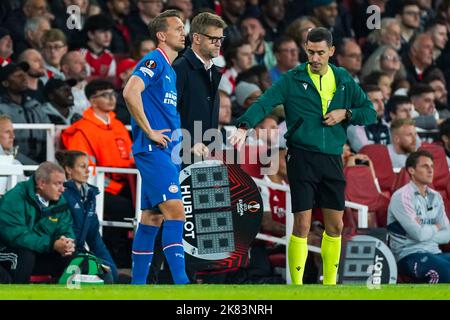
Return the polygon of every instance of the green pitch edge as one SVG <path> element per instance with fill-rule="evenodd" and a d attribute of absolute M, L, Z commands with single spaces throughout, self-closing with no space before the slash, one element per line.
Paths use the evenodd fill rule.
<path fill-rule="evenodd" d="M 365 286 L 349 285 L 328 286 L 314 285 L 295 286 L 291 285 L 185 285 L 181 286 L 165 285 L 155 285 L 139 286 L 123 285 L 101 286 L 82 286 L 78 289 L 70 289 L 60 285 L 0 285 L 0 300 L 198 300 L 338 300 L 432 300 L 436 299 L 443 300 L 450 300 L 450 284 L 426 285 L 404 285 L 384 285 L 377 289 L 370 289 Z"/>

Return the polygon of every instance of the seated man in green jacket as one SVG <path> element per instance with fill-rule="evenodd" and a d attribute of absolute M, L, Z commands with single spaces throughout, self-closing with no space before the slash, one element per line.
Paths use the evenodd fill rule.
<path fill-rule="evenodd" d="M 75 249 L 74 241 L 75 237 L 72 227 L 72 218 L 66 202 L 62 195 L 64 190 L 65 172 L 59 165 L 49 162 L 44 162 L 37 169 L 34 176 L 27 181 L 21 182 L 5 194 L 0 203 L 0 264 L 11 273 L 12 283 L 29 283 L 31 274 L 49 274 L 56 278 L 60 276 L 69 262 L 72 254 Z"/>

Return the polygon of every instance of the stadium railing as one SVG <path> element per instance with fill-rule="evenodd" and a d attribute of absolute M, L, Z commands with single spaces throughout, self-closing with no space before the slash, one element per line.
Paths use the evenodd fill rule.
<path fill-rule="evenodd" d="M 93 174 L 94 168 L 90 167 L 90 175 L 89 182 L 99 188 L 100 192 L 97 198 L 96 212 L 98 216 L 101 227 L 106 226 L 112 227 L 135 228 L 137 221 L 140 221 L 141 212 L 140 207 L 140 196 L 142 181 L 139 173 L 137 169 L 123 168 L 99 167 L 95 167 L 95 174 Z M 130 221 L 108 221 L 104 220 L 103 210 L 104 206 L 104 193 L 105 173 L 114 173 L 137 174 L 136 185 L 136 203 L 135 218 L 126 219 Z M 280 190 L 286 192 L 286 236 L 281 238 L 261 233 L 257 234 L 256 238 L 261 240 L 268 241 L 283 245 L 287 248 L 287 240 L 292 233 L 293 223 L 293 216 L 290 199 L 291 195 L 289 186 L 277 184 L 259 179 L 253 178 L 257 186 L 264 186 L 273 189 Z M 25 171 L 35 171 L 38 166 L 6 165 L 0 165 L 0 176 L 8 176 L 11 180 L 8 186 L 13 187 L 17 182 L 17 176 Z M 368 207 L 357 203 L 346 201 L 345 206 L 354 209 L 358 210 L 358 228 L 367 228 Z M 308 251 L 319 253 L 321 252 L 319 247 L 308 245 Z M 286 281 L 289 285 L 291 282 L 290 275 L 286 267 Z M 286 266 L 288 265 L 287 260 L 288 255 L 286 251 Z"/>
<path fill-rule="evenodd" d="M 100 192 L 97 198 L 97 213 L 102 227 L 104 226 L 128 228 L 135 228 L 138 220 L 139 222 L 141 213 L 140 206 L 141 178 L 137 169 L 114 168 L 106 167 L 95 167 L 96 175 L 92 174 L 93 171 L 92 167 L 89 182 L 99 188 Z M 105 221 L 103 213 L 104 201 L 104 191 L 105 173 L 124 173 L 137 175 L 136 184 L 136 204 L 135 217 L 126 219 L 130 221 Z M 60 144 L 59 138 L 62 130 L 68 127 L 67 125 L 41 124 L 13 124 L 14 129 L 21 130 L 27 129 L 32 130 L 46 130 L 46 153 L 48 161 L 55 161 L 55 150 Z M 293 215 L 291 211 L 290 191 L 290 187 L 264 181 L 264 180 L 252 178 L 258 186 L 265 186 L 270 188 L 284 191 L 287 193 L 286 202 L 286 237 L 280 238 L 261 233 L 257 234 L 256 238 L 262 240 L 276 243 L 287 246 L 287 240 L 292 232 L 293 222 Z M 357 203 L 346 201 L 344 206 L 357 210 L 358 214 L 358 228 L 367 228 L 368 224 L 368 207 Z M 14 173 L 11 175 L 1 169 L 0 164 L 0 177 L 4 174 L 11 177 L 9 186 L 13 187 L 17 181 L 17 178 L 13 178 Z M 308 245 L 308 251 L 320 253 L 320 248 Z M 32 171 L 36 170 L 37 166 L 23 166 L 23 171 Z M 287 283 L 291 283 L 289 272 L 286 270 L 286 279 Z M 127 125 L 126 128 L 131 131 L 131 126 Z M 231 126 L 226 126 L 229 131 Z M 286 253 L 286 260 L 288 255 Z"/>

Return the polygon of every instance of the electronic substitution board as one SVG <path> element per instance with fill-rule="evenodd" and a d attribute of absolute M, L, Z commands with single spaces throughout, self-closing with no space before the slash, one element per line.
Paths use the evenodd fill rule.
<path fill-rule="evenodd" d="M 225 164 L 219 160 L 208 160 L 189 165 L 180 172 L 180 184 L 186 219 L 184 226 L 183 242 L 185 250 L 187 264 L 195 264 L 196 268 L 203 270 L 212 270 L 241 267 L 246 265 L 249 245 L 255 238 L 259 231 L 262 218 L 263 208 L 262 200 L 258 188 L 252 178 L 247 174 L 237 164 Z"/>

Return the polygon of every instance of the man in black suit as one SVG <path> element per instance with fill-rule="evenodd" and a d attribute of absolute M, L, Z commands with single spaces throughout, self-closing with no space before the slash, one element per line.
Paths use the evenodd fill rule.
<path fill-rule="evenodd" d="M 206 156 L 209 152 L 203 140 L 203 134 L 209 129 L 218 129 L 219 107 L 219 95 L 217 91 L 221 76 L 221 73 L 218 67 L 214 65 L 212 59 L 218 56 L 224 39 L 223 32 L 226 25 L 222 18 L 214 14 L 208 12 L 204 12 L 199 14 L 193 19 L 191 24 L 190 35 L 192 46 L 186 50 L 182 56 L 174 62 L 173 67 L 177 74 L 178 109 L 180 113 L 182 128 L 186 129 L 191 135 L 190 146 L 195 156 Z M 197 129 L 198 133 L 195 135 L 195 127 L 199 128 L 201 122 L 201 130 Z M 188 137 L 184 137 L 185 141 L 189 142 Z M 197 134 L 201 132 L 201 136 Z"/>

